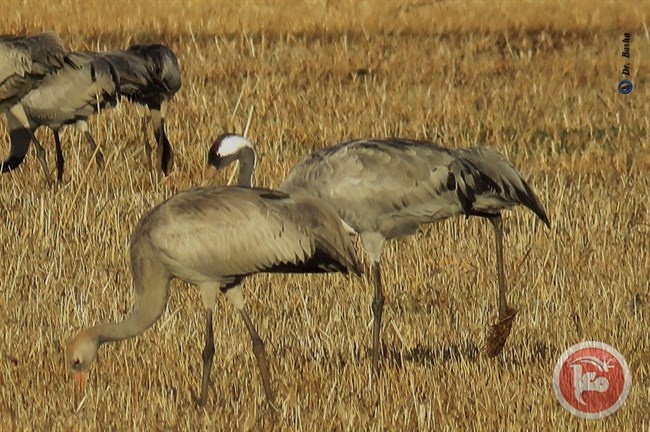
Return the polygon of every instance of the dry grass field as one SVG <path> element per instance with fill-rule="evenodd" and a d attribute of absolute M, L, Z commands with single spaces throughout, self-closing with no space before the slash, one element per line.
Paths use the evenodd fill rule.
<path fill-rule="evenodd" d="M 81 135 L 71 128 L 63 130 L 66 176 L 62 188 L 48 187 L 32 149 L 21 168 L 0 178 L 0 430 L 346 430 L 486 430 L 568 430 L 637 431 L 650 429 L 650 140 L 650 43 L 648 9 L 644 2 L 608 2 L 320 1 L 85 1 L 3 0 L 0 35 L 57 30 L 69 49 L 121 49 L 134 42 L 163 42 L 179 55 L 184 84 L 168 110 L 168 133 L 176 155 L 170 181 L 148 167 L 139 126 L 141 112 L 127 103 L 93 118 L 90 126 L 106 158 L 106 170 L 99 172 Z M 506 213 L 506 270 L 513 303 L 520 311 L 502 355 L 490 360 L 482 351 L 487 327 L 497 319 L 494 232 L 486 221 L 457 219 L 426 227 L 415 237 L 389 243 L 384 254 L 385 307 L 382 374 L 376 386 L 371 379 L 371 285 L 368 279 L 329 275 L 262 275 L 249 278 L 244 286 L 250 311 L 269 353 L 278 411 L 268 409 L 247 331 L 233 306 L 221 295 L 215 311 L 216 356 L 212 374 L 214 389 L 204 410 L 193 402 L 200 383 L 204 322 L 198 290 L 174 281 L 167 309 L 157 323 L 138 338 L 101 347 L 85 394 L 76 394 L 64 362 L 64 342 L 82 328 L 103 320 L 121 320 L 130 310 L 133 299 L 127 247 L 130 233 L 143 213 L 173 193 L 198 184 L 226 184 L 230 172 L 216 173 L 206 168 L 206 152 L 214 137 L 225 131 L 243 132 L 250 115 L 249 139 L 257 143 L 260 157 L 255 184 L 276 187 L 296 162 L 313 149 L 354 137 L 396 135 L 430 139 L 450 147 L 466 147 L 482 142 L 506 154 L 537 191 L 552 220 L 550 231 L 523 208 Z M 620 410 L 604 420 L 586 421 L 570 415 L 556 400 L 551 383 L 554 365 L 565 348 L 584 340 L 599 340 L 615 346 L 627 358 L 633 377 L 632 391 Z M 624 62 L 621 39 L 626 31 L 632 35 L 630 63 L 634 92 L 622 96 L 616 89 Z M 54 168 L 54 144 L 50 131 L 38 130 Z M 4 120 L 0 123 L 1 159 L 8 155 L 9 143 Z"/>

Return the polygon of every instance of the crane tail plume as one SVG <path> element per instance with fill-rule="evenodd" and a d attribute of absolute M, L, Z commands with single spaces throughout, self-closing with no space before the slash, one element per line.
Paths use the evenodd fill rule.
<path fill-rule="evenodd" d="M 0 163 L 0 172 L 5 173 L 13 170 L 19 167 L 26 156 L 31 140 L 31 133 L 23 127 L 10 130 L 10 139 L 11 145 L 9 157 L 4 161 Z"/>

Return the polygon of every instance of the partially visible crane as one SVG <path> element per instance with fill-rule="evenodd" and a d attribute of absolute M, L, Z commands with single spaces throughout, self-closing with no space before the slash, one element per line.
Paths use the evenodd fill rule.
<path fill-rule="evenodd" d="M 312 273 L 335 272 L 360 274 L 361 270 L 353 245 L 334 210 L 324 202 L 310 197 L 294 198 L 284 193 L 271 190 L 236 187 L 208 187 L 186 190 L 173 196 L 144 215 L 134 230 L 130 244 L 131 270 L 134 282 L 135 305 L 129 316 L 117 323 L 99 323 L 78 333 L 67 345 L 66 360 L 74 375 L 83 383 L 88 369 L 96 359 L 99 346 L 104 343 L 119 341 L 139 335 L 152 325 L 163 313 L 169 297 L 170 281 L 175 278 L 194 284 L 199 288 L 205 311 L 206 332 L 203 354 L 203 373 L 199 405 L 205 405 L 214 353 L 213 311 L 218 293 L 222 291 L 240 313 L 251 338 L 267 399 L 272 405 L 274 401 L 264 345 L 245 307 L 241 284 L 247 276 L 257 273 Z"/>
<path fill-rule="evenodd" d="M 22 98 L 35 88 L 40 85 L 45 77 L 69 64 L 67 53 L 59 36 L 53 32 L 47 32 L 38 35 L 28 36 L 0 36 L 0 113 L 6 113 L 8 120 L 8 127 L 11 141 L 17 143 L 12 145 L 11 151 L 8 159 L 0 164 L 0 171 L 5 172 L 15 168 L 21 163 L 27 151 L 30 139 L 33 139 L 36 146 L 37 155 L 49 182 L 51 178 L 45 157 L 45 151 L 31 131 L 27 117 L 20 102 Z"/>
<path fill-rule="evenodd" d="M 30 140 L 34 141 L 47 178 L 51 181 L 43 149 L 33 133 L 39 126 L 48 126 L 53 130 L 56 147 L 57 181 L 63 181 L 64 159 L 59 134 L 60 128 L 64 125 L 74 124 L 86 137 L 99 167 L 103 168 L 103 156 L 89 130 L 87 118 L 99 110 L 115 106 L 120 96 L 147 107 L 151 111 L 155 136 L 158 143 L 162 171 L 166 176 L 170 172 L 173 158 L 172 149 L 165 132 L 164 119 L 167 103 L 182 85 L 176 57 L 171 49 L 162 45 L 135 45 L 124 51 L 90 52 L 75 52 L 66 54 L 69 62 L 56 71 L 44 77 L 39 85 L 22 97 L 18 105 L 24 113 L 22 120 L 9 117 L 11 145 L 10 158 L 1 164 L 3 173 L 17 168 L 24 159 L 28 149 Z M 146 137 L 146 119 L 142 118 L 147 156 L 151 161 L 151 148 Z"/>
<path fill-rule="evenodd" d="M 484 147 L 461 150 L 446 149 L 428 142 L 401 138 L 373 138 L 348 141 L 318 150 L 302 159 L 291 171 L 278 189 L 294 196 L 311 196 L 324 200 L 334 208 L 349 230 L 359 234 L 365 251 L 371 261 L 375 290 L 372 308 L 374 316 L 373 335 L 373 367 L 378 372 L 381 321 L 384 301 L 381 279 L 381 257 L 385 241 L 414 234 L 422 224 L 440 221 L 456 215 L 485 217 L 492 222 L 496 234 L 499 299 L 499 321 L 488 332 L 487 352 L 490 357 L 501 353 L 517 311 L 507 305 L 503 258 L 501 211 L 516 205 L 523 205 L 529 208 L 549 227 L 550 222 L 542 205 L 531 188 L 506 159 L 494 150 Z M 234 134 L 226 133 L 216 138 L 208 153 L 208 163 L 220 170 L 237 159 L 240 163 L 238 185 L 251 186 L 256 159 L 253 144 L 245 138 Z"/>

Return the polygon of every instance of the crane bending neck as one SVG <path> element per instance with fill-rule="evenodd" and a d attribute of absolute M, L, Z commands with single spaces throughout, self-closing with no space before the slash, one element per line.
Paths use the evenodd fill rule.
<path fill-rule="evenodd" d="M 254 149 L 249 147 L 245 147 L 240 150 L 238 154 L 238 159 L 240 163 L 238 177 L 237 185 L 243 187 L 249 187 L 249 188 L 253 186 L 253 176 L 256 164 L 256 155 Z"/>
<path fill-rule="evenodd" d="M 135 303 L 131 312 L 123 321 L 99 323 L 92 327 L 90 332 L 96 339 L 99 344 L 118 341 L 138 336 L 155 323 L 163 313 L 168 300 L 170 281 L 165 274 L 154 274 L 142 272 L 138 269 L 134 273 L 135 293 Z"/>

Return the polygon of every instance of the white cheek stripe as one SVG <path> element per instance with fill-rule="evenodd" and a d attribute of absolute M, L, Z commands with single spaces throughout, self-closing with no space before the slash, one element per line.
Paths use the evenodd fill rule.
<path fill-rule="evenodd" d="M 253 147 L 250 141 L 243 137 L 236 135 L 232 135 L 234 136 L 229 136 L 222 140 L 218 151 L 218 155 L 222 157 L 233 155 L 239 152 L 243 148 L 248 147 L 252 148 Z"/>

